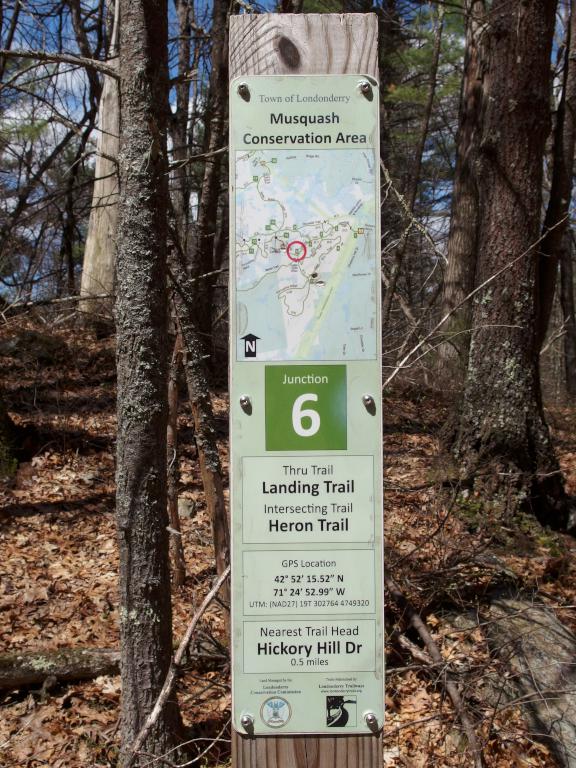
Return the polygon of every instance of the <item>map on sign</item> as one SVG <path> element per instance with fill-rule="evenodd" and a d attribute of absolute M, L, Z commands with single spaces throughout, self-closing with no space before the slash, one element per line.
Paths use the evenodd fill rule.
<path fill-rule="evenodd" d="M 236 152 L 235 232 L 237 311 L 237 358 L 264 361 L 287 360 L 369 360 L 377 357 L 377 288 L 375 211 L 375 154 L 373 150 L 348 148 L 313 150 L 256 149 Z"/>

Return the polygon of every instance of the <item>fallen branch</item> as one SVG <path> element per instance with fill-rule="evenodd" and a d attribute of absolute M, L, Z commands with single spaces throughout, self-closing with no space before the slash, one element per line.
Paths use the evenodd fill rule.
<path fill-rule="evenodd" d="M 137 736 L 127 757 L 124 768 L 131 768 L 147 737 L 152 727 L 158 718 L 163 708 L 173 692 L 179 671 L 183 664 L 188 646 L 192 638 L 199 620 L 215 597 L 230 574 L 230 565 L 221 574 L 195 614 L 187 628 L 169 668 L 164 684 L 151 712 Z"/>
<path fill-rule="evenodd" d="M 102 294 L 88 295 L 84 296 L 76 295 L 49 299 L 42 299 L 19 302 L 7 305 L 3 311 L 5 312 L 17 309 L 54 305 L 73 302 L 80 302 L 106 298 L 113 298 L 113 294 L 107 293 Z"/>
<path fill-rule="evenodd" d="M 54 678 L 58 681 L 72 681 L 93 679 L 101 675 L 115 675 L 119 674 L 120 654 L 117 650 L 90 648 L 63 649 L 41 652 L 17 652 L 0 655 L 0 690 L 14 689 L 43 683 L 49 678 Z"/>
<path fill-rule="evenodd" d="M 386 575 L 385 584 L 397 605 L 402 609 L 411 627 L 417 631 L 434 663 L 445 665 L 445 661 L 427 626 L 420 616 L 410 603 L 392 577 Z M 456 685 L 448 676 L 447 671 L 444 675 L 443 685 L 455 709 L 467 738 L 469 747 L 473 757 L 475 768 L 483 768 L 483 761 L 481 751 L 478 744 L 473 724 L 468 715 Z"/>

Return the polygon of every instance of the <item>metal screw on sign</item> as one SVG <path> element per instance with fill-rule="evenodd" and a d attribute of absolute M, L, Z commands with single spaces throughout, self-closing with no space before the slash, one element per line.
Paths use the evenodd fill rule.
<path fill-rule="evenodd" d="M 375 415 L 376 411 L 376 404 L 374 399 L 370 394 L 366 394 L 362 396 L 362 401 L 366 409 L 371 415 Z"/>
<path fill-rule="evenodd" d="M 373 101 L 373 94 L 372 85 L 367 81 L 365 80 L 360 82 L 358 86 L 361 92 L 369 101 Z"/>
<path fill-rule="evenodd" d="M 253 414 L 252 413 L 252 403 L 250 397 L 246 395 L 240 395 L 239 402 L 241 407 L 243 411 L 249 415 Z"/>
<path fill-rule="evenodd" d="M 372 712 L 367 712 L 364 716 L 365 721 L 369 729 L 374 732 L 378 732 L 378 721 L 376 715 Z"/>
<path fill-rule="evenodd" d="M 246 83 L 240 83 L 237 88 L 237 92 L 240 97 L 245 101 L 249 102 L 251 97 L 250 91 Z"/>
<path fill-rule="evenodd" d="M 243 714 L 240 720 L 241 725 L 247 733 L 252 734 L 254 730 L 254 719 L 252 715 L 248 714 Z"/>

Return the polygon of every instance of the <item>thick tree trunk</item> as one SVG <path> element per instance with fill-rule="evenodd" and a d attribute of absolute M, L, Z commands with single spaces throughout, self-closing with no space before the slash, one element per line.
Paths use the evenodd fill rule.
<path fill-rule="evenodd" d="M 76 649 L 61 649 L 42 652 L 16 652 L 0 655 L 0 690 L 5 690 L 43 684 L 49 678 L 55 678 L 55 681 L 67 681 L 88 680 L 103 675 L 118 675 L 120 667 L 120 653 L 115 650 L 91 648 L 78 648 Z"/>
<path fill-rule="evenodd" d="M 450 360 L 450 376 L 456 373 L 461 381 L 465 373 L 470 340 L 470 332 L 472 317 L 472 301 L 462 303 L 474 288 L 477 251 L 478 195 L 475 169 L 478 149 L 482 100 L 482 74 L 481 35 L 485 13 L 485 0 L 466 0 L 466 48 L 457 140 L 457 154 L 450 220 L 450 230 L 447 249 L 448 263 L 444 282 L 442 316 L 454 311 L 442 330 L 447 342 L 439 347 L 439 356 L 444 368 Z"/>
<path fill-rule="evenodd" d="M 171 613 L 166 479 L 167 391 L 167 319 L 166 256 L 168 191 L 167 184 L 166 125 L 168 111 L 167 60 L 167 0 L 120 0 L 122 25 L 120 51 L 120 91 L 121 95 L 120 200 L 118 215 L 117 303 L 118 428 L 117 505 L 120 564 L 122 703 L 121 751 L 124 758 L 152 709 L 168 672 L 172 651 L 172 617 Z M 142 749 L 149 755 L 136 764 L 149 764 L 151 755 L 160 756 L 177 745 L 180 726 L 178 704 L 173 698 L 162 710 Z"/>
<path fill-rule="evenodd" d="M 105 75 L 99 108 L 97 151 L 95 167 L 95 179 L 92 202 L 84 255 L 80 293 L 84 297 L 113 294 L 115 277 L 116 235 L 118 208 L 118 172 L 116 160 L 119 147 L 119 113 L 120 109 L 118 83 L 116 79 Z M 80 308 L 87 315 L 98 315 L 110 316 L 113 301 L 112 297 L 81 302 Z M 113 30 L 113 41 L 117 31 Z"/>
<path fill-rule="evenodd" d="M 456 454 L 460 462 L 463 481 L 483 490 L 490 501 L 498 500 L 511 512 L 528 506 L 542 522 L 560 528 L 567 524 L 562 481 L 542 409 L 536 340 L 535 286 L 541 203 L 542 161 L 549 124 L 549 98 L 550 56 L 556 4 L 542 0 L 495 0 L 489 13 L 485 40 L 489 46 L 485 74 L 484 114 L 478 164 L 479 213 L 478 286 L 498 274 L 476 295 L 473 312 L 473 331 Z"/>

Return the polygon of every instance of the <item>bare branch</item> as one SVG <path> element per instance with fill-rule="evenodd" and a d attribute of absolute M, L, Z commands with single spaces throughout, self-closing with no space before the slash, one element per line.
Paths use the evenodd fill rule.
<path fill-rule="evenodd" d="M 16 58 L 34 59 L 47 62 L 72 64 L 77 66 L 95 70 L 119 80 L 119 76 L 116 67 L 101 61 L 71 54 L 59 53 L 54 53 L 38 50 L 26 50 L 16 49 L 12 50 L 0 49 L 0 56 Z"/>

